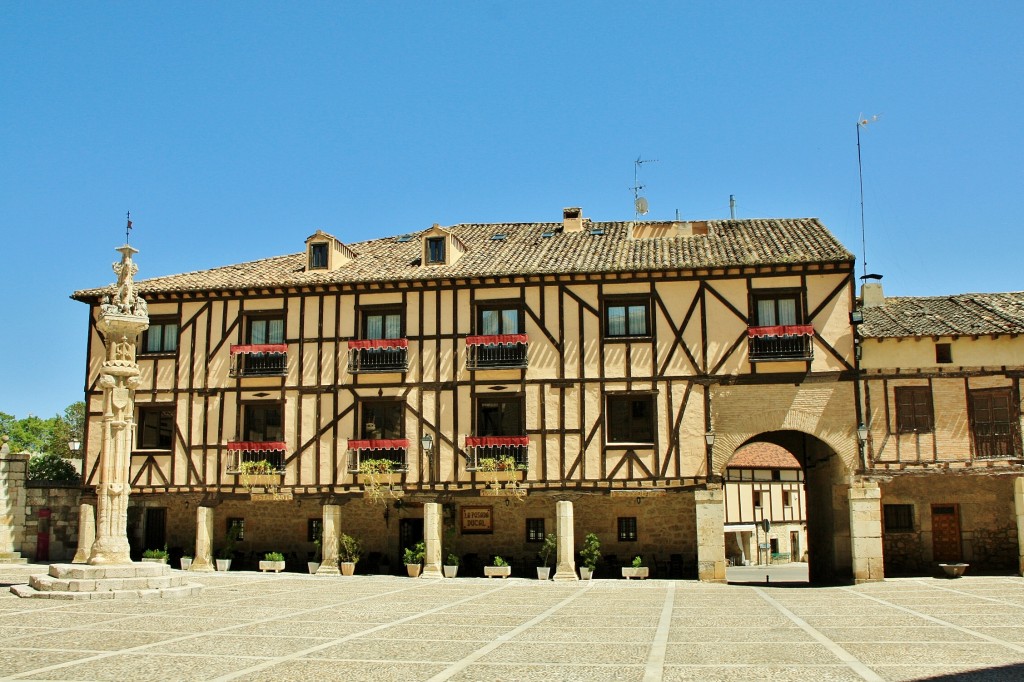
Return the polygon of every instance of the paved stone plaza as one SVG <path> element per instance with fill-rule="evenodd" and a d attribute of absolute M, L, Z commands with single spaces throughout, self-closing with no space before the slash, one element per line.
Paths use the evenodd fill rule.
<path fill-rule="evenodd" d="M 57 601 L 19 599 L 0 589 L 0 680 L 514 680 L 916 680 L 948 675 L 947 679 L 1024 680 L 1024 579 L 1012 577 L 966 577 L 958 580 L 900 579 L 849 587 L 818 588 L 723 585 L 681 581 L 598 580 L 588 583 L 546 583 L 523 579 L 418 580 L 385 576 L 335 577 L 237 572 L 190 575 L 207 587 L 200 596 L 188 599 Z M 0 584 L 21 583 L 44 566 L 0 566 Z"/>

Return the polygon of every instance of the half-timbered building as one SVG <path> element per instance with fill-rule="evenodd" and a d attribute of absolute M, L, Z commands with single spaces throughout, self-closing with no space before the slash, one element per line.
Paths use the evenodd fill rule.
<path fill-rule="evenodd" d="M 723 478 L 734 451 L 751 442 L 772 442 L 794 453 L 806 485 L 807 542 L 813 576 L 878 577 L 879 560 L 855 523 L 857 504 L 879 505 L 860 479 L 864 466 L 856 428 L 862 422 L 851 311 L 855 308 L 854 258 L 817 219 L 723 220 L 687 222 L 593 222 L 577 208 L 564 210 L 561 223 L 461 224 L 349 244 L 318 230 L 297 253 L 208 270 L 140 280 L 137 287 L 149 304 L 150 324 L 139 343 L 135 449 L 132 456 L 131 534 L 138 549 L 165 545 L 188 552 L 196 542 L 196 508 L 214 509 L 218 548 L 231 527 L 239 529 L 238 558 L 278 550 L 302 560 L 315 551 L 323 504 L 340 506 L 340 529 L 364 543 L 362 570 L 377 570 L 421 535 L 423 502 L 443 502 L 446 550 L 462 556 L 467 566 L 497 553 L 516 564 L 530 563 L 545 535 L 555 529 L 555 500 L 573 500 L 577 540 L 594 531 L 610 563 L 642 554 L 653 567 L 676 555 L 682 572 L 717 580 L 725 576 Z M 103 346 L 95 324 L 102 288 L 73 295 L 91 306 L 86 394 L 89 415 L 84 482 L 94 484 L 102 406 L 97 381 Z"/>
<path fill-rule="evenodd" d="M 1020 380 L 1024 370 L 1024 293 L 968 294 L 928 297 L 884 297 L 880 282 L 866 285 L 863 294 L 862 362 L 869 471 L 881 484 L 886 573 L 891 574 L 929 572 L 935 563 L 968 562 L 974 570 L 1021 571 L 1019 528 L 1024 517 L 1022 475 L 1024 460 L 1021 443 Z"/>

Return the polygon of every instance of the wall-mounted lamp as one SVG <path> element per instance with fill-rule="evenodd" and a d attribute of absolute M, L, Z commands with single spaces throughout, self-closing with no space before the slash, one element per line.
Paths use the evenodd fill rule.
<path fill-rule="evenodd" d="M 68 446 L 70 451 L 77 454 L 81 448 L 82 444 L 80 440 L 74 439 L 68 440 Z"/>
<path fill-rule="evenodd" d="M 510 501 L 507 497 L 504 501 L 504 505 L 507 507 L 511 506 L 510 505 Z"/>
<path fill-rule="evenodd" d="M 642 497 L 641 496 L 637 496 L 635 500 L 637 505 L 640 505 L 642 501 Z"/>
<path fill-rule="evenodd" d="M 706 443 L 709 447 L 713 447 L 716 439 L 716 435 L 713 431 L 709 431 L 705 433 L 705 439 Z"/>
<path fill-rule="evenodd" d="M 858 325 L 864 323 L 863 312 L 860 310 L 854 310 L 849 313 L 849 318 L 851 325 Z"/>
<path fill-rule="evenodd" d="M 433 441 L 432 437 L 430 433 L 425 433 L 421 439 L 421 446 L 424 452 L 428 454 L 432 451 L 433 445 Z"/>
<path fill-rule="evenodd" d="M 862 444 L 866 443 L 868 436 L 869 431 L 867 426 L 862 423 L 856 429 L 859 442 Z"/>

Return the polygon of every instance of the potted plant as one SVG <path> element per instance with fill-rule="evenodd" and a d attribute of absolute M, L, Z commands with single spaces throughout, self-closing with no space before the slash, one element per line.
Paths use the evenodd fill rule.
<path fill-rule="evenodd" d="M 460 559 L 455 553 L 449 553 L 446 558 L 443 568 L 443 573 L 446 578 L 455 578 L 457 575 Z"/>
<path fill-rule="evenodd" d="M 252 488 L 256 486 L 277 485 L 281 483 L 280 474 L 269 460 L 263 459 L 254 461 L 244 461 L 239 464 L 237 469 L 239 476 L 240 483 L 251 492 Z"/>
<path fill-rule="evenodd" d="M 409 577 L 415 578 L 419 577 L 422 567 L 422 562 L 425 552 L 425 542 L 420 542 L 412 547 L 404 549 L 404 562 L 406 566 Z"/>
<path fill-rule="evenodd" d="M 550 575 L 550 568 L 548 564 L 552 556 L 557 553 L 557 537 L 553 532 L 546 535 L 543 544 L 537 555 L 543 565 L 537 567 L 537 576 L 538 580 L 548 580 Z"/>
<path fill-rule="evenodd" d="M 581 561 L 580 572 L 580 578 L 583 580 L 590 580 L 597 565 L 601 558 L 600 549 L 600 541 L 596 534 L 592 533 L 588 533 L 584 538 L 583 545 L 579 552 Z"/>
<path fill-rule="evenodd" d="M 357 481 L 363 484 L 367 498 L 373 503 L 385 501 L 385 489 L 392 497 L 396 496 L 392 488 L 393 484 L 400 483 L 402 474 L 394 471 L 396 463 L 387 459 L 365 459 L 360 462 L 358 472 Z"/>
<path fill-rule="evenodd" d="M 193 561 L 193 557 L 189 555 L 183 555 L 180 559 L 180 566 L 182 571 L 188 571 Z"/>
<path fill-rule="evenodd" d="M 218 552 L 218 556 L 215 562 L 217 571 L 226 571 L 230 570 L 231 562 L 235 552 L 235 546 L 239 539 L 241 531 L 241 526 L 232 524 L 229 528 L 226 537 L 226 541 L 224 547 Z"/>
<path fill-rule="evenodd" d="M 145 550 L 142 556 L 142 562 L 159 563 L 167 563 L 168 553 L 166 546 L 162 549 L 149 549 Z"/>
<path fill-rule="evenodd" d="M 361 552 L 361 547 L 359 541 L 352 537 L 344 533 L 340 536 L 339 543 L 339 551 L 338 555 L 340 564 L 340 569 L 343 576 L 350 576 L 354 574 L 355 567 L 360 558 Z"/>
<path fill-rule="evenodd" d="M 633 578 L 646 579 L 648 576 L 649 568 L 643 565 L 643 561 L 641 556 L 635 556 L 629 567 L 623 566 L 621 570 L 622 572 L 622 576 L 627 579 Z"/>
<path fill-rule="evenodd" d="M 259 561 L 259 569 L 264 572 L 271 571 L 278 573 L 285 569 L 285 559 L 282 553 L 276 552 L 265 553 L 263 560 Z"/>
<path fill-rule="evenodd" d="M 511 572 L 511 567 L 501 556 L 495 555 L 492 564 L 484 567 L 484 573 L 485 577 L 497 577 L 506 578 L 510 576 Z"/>
<path fill-rule="evenodd" d="M 313 541 L 315 548 L 315 552 L 311 560 L 307 561 L 307 567 L 310 574 L 316 574 L 321 564 L 322 530 L 321 528 Z"/>

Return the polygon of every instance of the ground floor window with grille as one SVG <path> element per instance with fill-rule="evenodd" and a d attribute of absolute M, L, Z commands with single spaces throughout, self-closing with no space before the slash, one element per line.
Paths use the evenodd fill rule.
<path fill-rule="evenodd" d="M 903 532 L 914 532 L 914 506 L 911 504 L 885 504 L 883 508 L 884 528 L 886 532 L 894 533 Z"/>
<path fill-rule="evenodd" d="M 230 537 L 233 530 L 237 529 L 237 540 L 241 541 L 245 539 L 245 518 L 227 518 L 227 532 Z"/>
<path fill-rule="evenodd" d="M 636 517 L 618 517 L 618 539 L 620 542 L 633 541 L 637 541 L 637 521 Z"/>
<path fill-rule="evenodd" d="M 543 542 L 545 538 L 545 518 L 528 518 L 526 521 L 526 542 Z"/>

